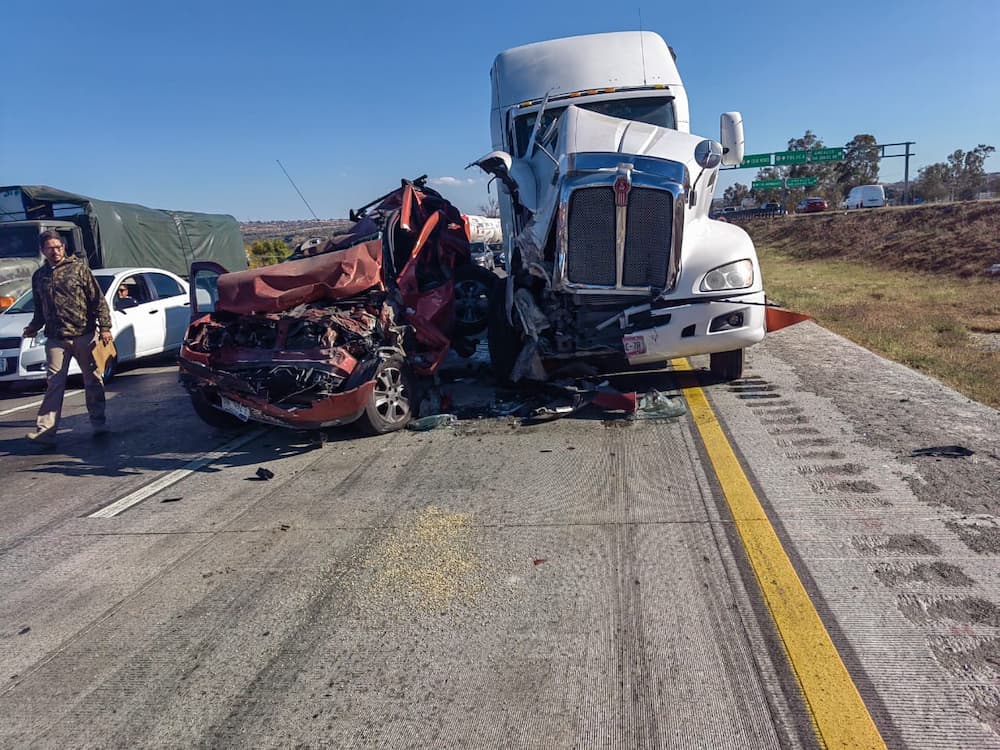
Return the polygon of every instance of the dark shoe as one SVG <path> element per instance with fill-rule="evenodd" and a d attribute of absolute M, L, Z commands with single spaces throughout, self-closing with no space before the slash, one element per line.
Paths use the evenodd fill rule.
<path fill-rule="evenodd" d="M 92 422 L 91 424 L 92 436 L 99 436 L 106 435 L 109 433 L 109 429 L 104 422 Z"/>
<path fill-rule="evenodd" d="M 37 430 L 27 434 L 26 438 L 34 443 L 44 445 L 55 445 L 55 429 L 43 430 L 45 431 Z"/>

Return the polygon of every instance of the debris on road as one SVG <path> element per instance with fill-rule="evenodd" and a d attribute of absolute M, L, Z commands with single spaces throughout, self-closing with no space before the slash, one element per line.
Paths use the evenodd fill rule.
<path fill-rule="evenodd" d="M 457 416 L 453 414 L 435 414 L 411 420 L 406 428 L 413 431 L 426 431 L 446 427 L 451 427 L 457 424 L 458 420 Z"/>
<path fill-rule="evenodd" d="M 640 397 L 635 415 L 635 419 L 662 419 L 678 417 L 684 415 L 687 411 L 684 401 L 679 398 L 669 397 L 654 389 Z"/>
<path fill-rule="evenodd" d="M 259 467 L 256 471 L 256 477 L 261 480 L 266 481 L 271 479 L 275 476 L 272 471 L 264 467 Z"/>

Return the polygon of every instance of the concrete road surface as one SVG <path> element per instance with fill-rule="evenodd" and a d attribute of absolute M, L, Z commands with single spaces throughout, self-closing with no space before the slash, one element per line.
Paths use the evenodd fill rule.
<path fill-rule="evenodd" d="M 1000 748 L 1000 588 L 997 563 L 1000 415 L 809 324 L 783 330 L 752 350 L 743 381 L 714 383 L 701 368 L 617 378 L 622 388 L 658 387 L 686 399 L 687 414 L 668 420 L 626 420 L 596 412 L 527 428 L 508 418 L 462 420 L 455 428 L 363 439 L 350 430 L 331 431 L 324 446 L 312 435 L 270 430 L 223 434 L 198 423 L 169 365 L 134 368 L 110 384 L 109 411 L 115 431 L 105 440 L 88 436 L 81 394 L 68 398 L 64 437 L 53 452 L 25 445 L 38 394 L 16 392 L 0 401 L 0 747 L 719 748 L 848 747 Z M 951 443 L 975 451 L 966 457 L 910 456 L 912 450 Z"/>

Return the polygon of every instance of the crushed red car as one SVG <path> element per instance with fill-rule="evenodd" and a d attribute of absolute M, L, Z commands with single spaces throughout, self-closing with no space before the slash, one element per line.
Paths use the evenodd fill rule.
<path fill-rule="evenodd" d="M 189 392 L 195 412 L 210 425 L 227 427 L 253 421 L 300 429 L 317 429 L 356 422 L 366 434 L 380 434 L 405 427 L 415 410 L 417 379 L 434 374 L 452 348 L 466 356 L 475 350 L 468 337 L 485 330 L 489 293 L 496 276 L 471 262 L 467 223 L 460 212 L 419 178 L 351 213 L 354 224 L 346 234 L 303 243 L 289 259 L 272 266 L 231 273 L 214 263 L 195 263 L 190 276 L 192 319 L 180 352 L 180 382 Z"/>

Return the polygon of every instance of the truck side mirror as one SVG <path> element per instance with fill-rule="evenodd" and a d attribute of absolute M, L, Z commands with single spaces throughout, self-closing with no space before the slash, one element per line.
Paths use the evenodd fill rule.
<path fill-rule="evenodd" d="M 739 112 L 728 112 L 721 115 L 720 128 L 720 141 L 723 147 L 722 164 L 726 166 L 737 166 L 743 161 L 745 144 L 742 117 Z"/>

